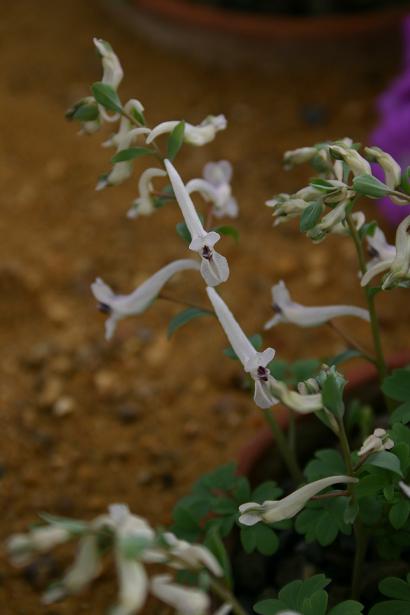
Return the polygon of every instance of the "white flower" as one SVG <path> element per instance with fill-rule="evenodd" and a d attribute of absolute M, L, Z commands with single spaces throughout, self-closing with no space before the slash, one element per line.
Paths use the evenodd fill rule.
<path fill-rule="evenodd" d="M 195 570 L 205 567 L 216 576 L 222 576 L 223 572 L 219 563 L 211 552 L 207 548 L 202 545 L 189 543 L 186 541 L 178 539 L 175 535 L 170 532 L 165 532 L 163 538 L 169 547 L 167 554 L 171 564 L 178 568 Z"/>
<path fill-rule="evenodd" d="M 153 577 L 150 588 L 152 593 L 159 599 L 173 607 L 179 615 L 204 615 L 207 611 L 210 603 L 209 598 L 203 591 L 174 583 L 171 576 L 165 574 Z"/>
<path fill-rule="evenodd" d="M 267 366 L 273 360 L 275 353 L 274 348 L 268 348 L 261 352 L 257 352 L 243 331 L 228 307 L 213 288 L 208 287 L 207 292 L 210 300 L 213 306 L 217 317 L 232 347 L 242 364 L 246 372 L 249 372 L 255 382 L 254 402 L 261 408 L 268 408 L 277 402 L 270 389 L 270 385 L 274 380 Z"/>
<path fill-rule="evenodd" d="M 322 393 L 303 393 L 290 390 L 285 383 L 272 378 L 270 385 L 271 393 L 286 406 L 296 412 L 302 414 L 308 414 L 319 410 L 323 408 Z"/>
<path fill-rule="evenodd" d="M 174 274 L 183 270 L 192 269 L 199 270 L 199 262 L 189 259 L 184 259 L 172 262 L 161 269 L 149 278 L 128 295 L 116 295 L 109 286 L 99 278 L 90 286 L 95 297 L 99 302 L 99 309 L 103 312 L 109 315 L 105 325 L 107 340 L 111 339 L 113 335 L 118 321 L 128 316 L 139 314 L 145 311 L 156 297 L 162 288 Z"/>
<path fill-rule="evenodd" d="M 96 48 L 102 60 L 103 72 L 102 83 L 109 85 L 115 89 L 117 89 L 121 82 L 124 74 L 121 65 L 117 56 L 114 52 L 110 44 L 102 39 L 94 38 L 93 41 Z"/>
<path fill-rule="evenodd" d="M 345 162 L 352 172 L 354 176 L 365 175 L 372 175 L 371 167 L 368 161 L 358 153 L 358 151 L 352 148 L 345 147 L 337 145 L 331 145 L 329 149 L 332 155 L 337 158 L 341 159 Z"/>
<path fill-rule="evenodd" d="M 269 524 L 292 518 L 302 510 L 308 501 L 310 499 L 324 489 L 332 485 L 342 483 L 353 483 L 358 482 L 357 479 L 349 476 L 339 475 L 321 479 L 308 484 L 295 491 L 281 500 L 273 501 L 268 500 L 260 504 L 253 502 L 242 504 L 239 508 L 241 515 L 239 518 L 240 523 L 251 526 L 261 521 Z"/>
<path fill-rule="evenodd" d="M 403 493 L 409 498 L 410 498 L 410 485 L 408 485 L 402 481 L 399 481 L 399 485 Z"/>
<path fill-rule="evenodd" d="M 124 550 L 124 545 L 127 540 L 135 539 L 149 543 L 155 539 L 155 533 L 144 519 L 130 513 L 126 505 L 117 504 L 109 507 L 109 525 L 113 527 L 115 538 L 115 557 L 119 583 L 119 596 L 117 604 L 112 611 L 112 615 L 131 615 L 139 611 L 145 602 L 148 590 L 148 579 L 143 565 L 135 559 L 128 557 Z"/>
<path fill-rule="evenodd" d="M 43 595 L 42 600 L 44 604 L 50 604 L 70 594 L 74 594 L 79 592 L 99 575 L 101 570 L 101 557 L 98 546 L 97 536 L 90 534 L 82 538 L 79 544 L 78 552 L 73 564 L 65 574 L 60 582 L 46 591 Z"/>
<path fill-rule="evenodd" d="M 366 273 L 362 276 L 361 285 L 365 286 L 370 282 L 372 278 L 390 268 L 396 256 L 396 247 L 387 242 L 384 234 L 378 226 L 376 228 L 373 236 L 366 235 L 366 239 L 369 252 L 373 258 L 366 265 Z"/>
<path fill-rule="evenodd" d="M 272 293 L 273 307 L 275 314 L 264 326 L 265 329 L 269 329 L 278 324 L 284 322 L 295 324 L 301 327 L 311 327 L 321 325 L 335 318 L 343 316 L 355 316 L 363 319 L 369 321 L 369 314 L 367 310 L 355 306 L 337 305 L 318 307 L 306 307 L 293 301 L 292 300 L 284 282 L 281 281 L 272 287 Z"/>
<path fill-rule="evenodd" d="M 275 219 L 274 224 L 276 226 L 288 220 L 300 216 L 308 206 L 322 196 L 321 192 L 312 186 L 308 186 L 291 195 L 284 193 L 277 194 L 273 199 L 268 200 L 265 204 L 269 207 L 273 209 L 273 215 Z"/>
<path fill-rule="evenodd" d="M 205 200 L 213 202 L 214 206 L 212 212 L 215 217 L 219 218 L 225 216 L 235 218 L 238 214 L 238 207 L 236 199 L 232 195 L 232 191 L 230 183 L 232 176 L 232 166 L 226 159 L 215 163 L 210 162 L 205 165 L 203 172 L 204 179 L 194 179 L 189 181 L 186 185 L 186 189 L 189 194 L 195 191 L 199 191 Z"/>
<path fill-rule="evenodd" d="M 213 116 L 211 115 L 206 118 L 200 124 L 196 126 L 189 123 L 185 123 L 184 142 L 197 146 L 202 146 L 212 141 L 215 137 L 217 132 L 225 129 L 228 124 L 224 115 Z M 150 133 L 146 140 L 147 145 L 153 141 L 159 136 L 163 134 L 172 132 L 176 126 L 181 122 L 178 121 L 167 121 L 156 126 Z"/>
<path fill-rule="evenodd" d="M 398 286 L 409 286 L 410 276 L 410 235 L 408 231 L 410 227 L 410 214 L 401 222 L 397 228 L 396 235 L 396 254 L 394 259 L 390 266 L 390 270 L 383 280 L 382 287 L 383 290 L 389 289 Z"/>
<path fill-rule="evenodd" d="M 285 152 L 283 158 L 283 163 L 285 168 L 289 170 L 296 164 L 300 164 L 308 162 L 317 156 L 319 152 L 316 147 L 303 147 L 294 150 L 290 150 Z"/>
<path fill-rule="evenodd" d="M 198 253 L 201 257 L 201 273 L 208 286 L 215 286 L 227 280 L 229 276 L 229 267 L 226 258 L 214 250 L 214 246 L 220 239 L 220 235 L 214 231 L 208 232 L 204 229 L 190 196 L 189 195 L 181 178 L 172 164 L 169 160 L 165 160 L 165 164 L 173 189 L 175 196 L 181 210 L 186 225 L 191 235 L 191 241 L 189 249 Z"/>
<path fill-rule="evenodd" d="M 115 90 L 117 90 L 123 78 L 123 70 L 118 58 L 109 43 L 101 39 L 94 38 L 93 41 L 96 48 L 102 60 L 103 72 L 102 83 L 110 86 Z M 110 115 L 102 105 L 98 105 L 99 113 L 101 118 L 108 122 L 114 122 L 118 120 L 119 115 L 117 112 Z"/>
<path fill-rule="evenodd" d="M 132 219 L 142 215 L 151 215 L 155 210 L 155 208 L 151 194 L 153 190 L 152 179 L 155 177 L 162 177 L 166 175 L 166 172 L 160 169 L 154 168 L 148 168 L 141 174 L 138 185 L 139 191 L 139 197 L 133 201 L 132 206 L 127 213 L 127 217 Z"/>
<path fill-rule="evenodd" d="M 391 155 L 385 152 L 378 147 L 375 146 L 371 147 L 365 147 L 365 152 L 369 161 L 378 163 L 384 171 L 385 179 L 384 183 L 392 190 L 395 190 L 399 185 L 401 181 L 401 168 Z"/>
<path fill-rule="evenodd" d="M 148 128 L 142 127 L 134 127 L 129 118 L 124 115 L 121 118 L 118 132 L 108 139 L 103 145 L 105 147 L 115 146 L 117 154 L 122 151 L 130 148 L 141 134 L 146 134 L 150 132 Z M 133 160 L 129 160 L 115 163 L 110 173 L 102 180 L 98 182 L 96 189 L 100 190 L 109 185 L 117 185 L 129 178 L 132 174 L 133 164 Z M 132 110 L 135 109 L 142 114 L 144 108 L 138 100 L 132 99 L 126 103 L 124 109 L 127 114 L 132 114 Z"/>
<path fill-rule="evenodd" d="M 52 526 L 39 527 L 31 529 L 28 533 L 21 533 L 12 535 L 6 543 L 6 548 L 14 565 L 19 566 L 26 565 L 32 559 L 34 552 L 43 553 L 53 548 L 70 540 L 72 536 L 68 530 L 51 525 Z"/>
<path fill-rule="evenodd" d="M 358 453 L 359 457 L 372 453 L 390 449 L 394 447 L 394 443 L 385 430 L 381 428 L 376 428 L 373 433 L 365 439 Z"/>

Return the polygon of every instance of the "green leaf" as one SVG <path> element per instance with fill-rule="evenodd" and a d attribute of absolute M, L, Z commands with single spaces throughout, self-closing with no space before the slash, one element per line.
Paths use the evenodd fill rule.
<path fill-rule="evenodd" d="M 410 583 L 396 577 L 387 577 L 380 582 L 379 585 L 380 592 L 386 596 L 400 600 L 406 600 L 410 602 Z"/>
<path fill-rule="evenodd" d="M 179 236 L 187 243 L 191 243 L 192 238 L 189 230 L 184 221 L 179 223 L 177 223 L 176 227 L 176 231 Z"/>
<path fill-rule="evenodd" d="M 38 516 L 51 525 L 54 525 L 65 530 L 74 535 L 80 535 L 88 530 L 88 524 L 85 522 L 79 520 L 63 517 L 51 515 L 47 513 L 42 513 Z"/>
<path fill-rule="evenodd" d="M 363 356 L 361 352 L 355 349 L 349 349 L 342 352 L 334 357 L 328 361 L 328 365 L 331 366 L 337 366 L 346 362 L 354 358 Z"/>
<path fill-rule="evenodd" d="M 84 122 L 94 121 L 98 119 L 99 115 L 98 106 L 95 104 L 84 103 L 74 107 L 71 113 L 70 110 L 67 115 L 68 118 Z"/>
<path fill-rule="evenodd" d="M 185 130 L 185 122 L 181 120 L 175 127 L 171 133 L 168 140 L 167 152 L 167 156 L 170 161 L 173 161 L 181 147 L 183 143 L 184 136 Z"/>
<path fill-rule="evenodd" d="M 275 481 L 267 481 L 257 486 L 252 493 L 250 500 L 261 504 L 266 500 L 276 500 L 282 495 L 283 491 L 277 484 Z"/>
<path fill-rule="evenodd" d="M 120 151 L 112 157 L 111 162 L 114 164 L 120 162 L 128 161 L 147 155 L 155 155 L 155 151 L 153 149 L 144 147 L 130 147 L 132 148 L 125 149 Z"/>
<path fill-rule="evenodd" d="M 377 604 L 369 611 L 369 615 L 409 615 L 410 604 L 406 601 L 398 601 L 392 600 L 390 601 L 385 601 Z"/>
<path fill-rule="evenodd" d="M 390 423 L 392 424 L 398 422 L 405 424 L 410 422 L 410 401 L 407 401 L 399 406 L 392 414 L 390 418 Z"/>
<path fill-rule="evenodd" d="M 270 528 L 266 525 L 260 523 L 253 526 L 255 538 L 256 549 L 263 555 L 267 556 L 271 555 L 276 552 L 279 546 L 279 540 L 274 530 Z"/>
<path fill-rule="evenodd" d="M 303 211 L 300 221 L 300 231 L 305 232 L 310 230 L 316 225 L 320 218 L 322 211 L 323 207 L 320 202 L 315 202 L 306 207 Z"/>
<path fill-rule="evenodd" d="M 352 600 L 348 600 L 338 604 L 329 611 L 328 615 L 362 615 L 364 606 L 360 603 Z"/>
<path fill-rule="evenodd" d="M 140 111 L 134 107 L 132 107 L 131 112 L 131 114 L 137 122 L 143 126 L 147 125 L 146 124 L 146 121 L 144 115 L 142 111 Z"/>
<path fill-rule="evenodd" d="M 346 474 L 346 466 L 340 453 L 334 449 L 323 449 L 315 453 L 315 458 L 308 463 L 304 471 L 306 476 L 310 482 L 333 475 L 341 475 Z"/>
<path fill-rule="evenodd" d="M 338 418 L 342 418 L 344 413 L 343 393 L 344 383 L 338 379 L 335 373 L 331 372 L 326 375 L 322 388 L 322 393 L 323 405 Z"/>
<path fill-rule="evenodd" d="M 369 197 L 376 198 L 382 197 L 387 195 L 392 192 L 389 187 L 374 176 L 365 174 L 353 178 L 353 187 L 355 191 L 359 193 Z"/>
<path fill-rule="evenodd" d="M 209 310 L 205 310 L 197 308 L 191 307 L 184 310 L 171 319 L 168 328 L 168 336 L 169 338 L 180 328 L 192 320 L 204 316 L 208 316 L 213 315 L 213 312 Z"/>
<path fill-rule="evenodd" d="M 326 192 L 333 192 L 335 191 L 335 187 L 332 183 L 327 180 L 320 178 L 314 178 L 309 182 L 311 186 L 321 191 Z"/>
<path fill-rule="evenodd" d="M 316 359 L 303 359 L 301 360 L 297 360 L 290 364 L 290 369 L 292 376 L 293 383 L 296 384 L 303 381 L 315 376 L 317 373 L 321 365 L 320 361 Z"/>
<path fill-rule="evenodd" d="M 253 335 L 248 337 L 248 338 L 252 345 L 256 350 L 260 350 L 263 344 L 263 339 L 261 335 L 259 334 L 255 334 Z M 236 354 L 232 348 L 228 347 L 223 350 L 223 353 L 230 358 L 234 360 L 238 360 L 238 358 Z"/>
<path fill-rule="evenodd" d="M 257 603 L 253 606 L 253 610 L 260 615 L 275 615 L 279 613 L 288 609 L 287 604 L 280 600 L 268 599 L 267 600 L 263 600 Z"/>
<path fill-rule="evenodd" d="M 402 473 L 400 465 L 400 461 L 396 455 L 388 451 L 381 451 L 371 455 L 361 467 L 366 468 L 369 466 L 374 466 L 388 470 L 397 474 L 402 477 Z"/>
<path fill-rule="evenodd" d="M 359 236 L 362 241 L 365 237 L 369 236 L 373 237 L 375 233 L 377 226 L 378 226 L 376 221 L 372 219 L 372 221 L 367 222 L 361 226 L 358 232 L 359 232 Z"/>
<path fill-rule="evenodd" d="M 385 378 L 382 386 L 382 390 L 389 398 L 399 401 L 410 401 L 410 369 L 405 368 L 395 370 L 390 376 Z"/>
<path fill-rule="evenodd" d="M 91 86 L 92 93 L 97 103 L 101 105 L 106 109 L 122 113 L 122 106 L 118 95 L 115 89 L 111 85 L 100 82 L 96 82 Z"/>
<path fill-rule="evenodd" d="M 389 512 L 389 518 L 390 522 L 394 529 L 398 530 L 403 527 L 406 523 L 410 513 L 410 501 L 407 499 L 401 499 L 396 503 L 392 506 Z M 409 588 L 409 596 L 410 594 L 410 586 Z M 382 592 L 388 595 L 386 592 Z"/>
<path fill-rule="evenodd" d="M 212 229 L 214 231 L 222 235 L 226 236 L 230 236 L 237 242 L 239 241 L 239 237 L 240 235 L 239 231 L 235 227 L 227 225 L 223 225 Z"/>

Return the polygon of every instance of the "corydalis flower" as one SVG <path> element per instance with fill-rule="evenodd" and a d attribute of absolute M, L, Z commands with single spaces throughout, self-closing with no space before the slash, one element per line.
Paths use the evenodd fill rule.
<path fill-rule="evenodd" d="M 132 219 L 142 215 L 151 215 L 155 210 L 152 194 L 153 188 L 152 182 L 153 178 L 166 176 L 166 172 L 157 168 L 148 168 L 141 174 L 138 185 L 139 191 L 139 197 L 134 200 L 130 209 L 127 213 L 127 217 Z"/>
<path fill-rule="evenodd" d="M 109 85 L 115 89 L 117 89 L 123 78 L 124 73 L 118 58 L 111 46 L 108 42 L 98 38 L 94 38 L 93 42 L 102 60 L 103 72 L 102 83 Z"/>
<path fill-rule="evenodd" d="M 275 314 L 264 326 L 265 329 L 269 329 L 278 324 L 285 322 L 295 324 L 302 327 L 311 327 L 321 325 L 335 318 L 343 316 L 355 316 L 363 319 L 369 321 L 369 314 L 367 310 L 355 306 L 337 305 L 318 307 L 306 307 L 293 301 L 292 300 L 284 282 L 281 281 L 272 287 L 272 293 L 273 307 Z"/>
<path fill-rule="evenodd" d="M 220 235 L 213 231 L 207 232 L 204 228 L 192 201 L 181 178 L 172 164 L 169 160 L 165 160 L 165 164 L 172 186 L 175 196 L 181 210 L 186 225 L 191 235 L 191 240 L 189 249 L 198 253 L 201 257 L 201 273 L 208 286 L 215 286 L 227 280 L 229 276 L 229 267 L 226 258 L 214 250 L 214 246 L 220 239 Z"/>
<path fill-rule="evenodd" d="M 195 191 L 199 191 L 205 200 L 212 202 L 214 206 L 212 210 L 213 215 L 218 218 L 225 216 L 236 218 L 238 214 L 238 207 L 236 199 L 232 195 L 232 191 L 230 183 L 232 176 L 232 166 L 228 161 L 224 160 L 215 163 L 211 162 L 207 163 L 203 170 L 203 175 L 204 179 L 194 179 L 189 181 L 186 185 L 186 189 L 189 194 Z"/>
<path fill-rule="evenodd" d="M 128 316 L 136 315 L 145 311 L 156 297 L 162 288 L 175 273 L 190 269 L 199 270 L 199 262 L 189 259 L 184 259 L 172 262 L 161 269 L 139 286 L 129 295 L 118 295 L 114 293 L 112 289 L 99 278 L 90 286 L 95 297 L 99 302 L 99 309 L 104 313 L 110 315 L 105 324 L 106 336 L 107 340 L 111 339 L 114 333 L 118 321 Z"/>
<path fill-rule="evenodd" d="M 46 592 L 43 598 L 44 603 L 49 604 L 67 595 L 79 592 L 100 574 L 102 554 L 99 545 L 99 533 L 103 532 L 107 540 L 113 540 L 114 554 L 119 582 L 119 595 L 117 604 L 112 611 L 113 615 L 131 615 L 139 611 L 145 602 L 148 590 L 148 581 L 143 564 L 135 558 L 130 558 L 126 549 L 126 544 L 132 542 L 141 544 L 141 557 L 143 561 L 144 546 L 149 547 L 155 538 L 155 533 L 143 518 L 131 514 L 127 506 L 120 504 L 116 504 L 109 507 L 109 513 L 99 516 L 89 524 L 89 532 L 81 539 L 77 556 L 73 564 L 59 583 Z"/>
<path fill-rule="evenodd" d="M 297 392 L 292 390 L 284 383 L 273 378 L 270 384 L 271 393 L 283 404 L 287 407 L 300 414 L 308 414 L 323 409 L 323 402 L 321 393 L 312 392 L 305 390 L 302 392 Z"/>
<path fill-rule="evenodd" d="M 144 561 L 148 563 L 166 563 L 168 566 L 177 570 L 186 569 L 194 571 L 198 571 L 202 569 L 207 569 L 215 576 L 219 577 L 223 576 L 223 570 L 213 554 L 204 545 L 188 543 L 187 541 L 179 539 L 171 532 L 164 532 L 161 536 L 155 547 L 144 552 Z"/>
<path fill-rule="evenodd" d="M 29 563 L 35 553 L 44 553 L 57 546 L 66 542 L 72 538 L 71 534 L 67 529 L 53 526 L 47 526 L 45 527 L 35 527 L 25 534 L 21 533 L 12 535 L 6 543 L 6 548 L 13 564 L 17 566 L 23 566 Z"/>
<path fill-rule="evenodd" d="M 191 587 L 178 584 L 172 582 L 172 576 L 166 575 L 158 575 L 153 578 L 151 582 L 151 593 L 167 604 L 173 607 L 178 614 L 183 615 L 206 615 L 210 602 L 208 595 L 203 591 Z"/>
<path fill-rule="evenodd" d="M 225 129 L 228 124 L 224 115 L 215 116 L 211 115 L 206 118 L 200 124 L 196 126 L 189 123 L 185 123 L 184 138 L 184 142 L 197 146 L 202 146 L 212 141 L 215 137 L 217 132 Z M 167 121 L 156 126 L 150 133 L 145 142 L 148 144 L 155 140 L 160 135 L 172 132 L 180 122 L 178 121 Z"/>
<path fill-rule="evenodd" d="M 367 238 L 371 251 L 374 256 L 372 260 L 367 264 L 367 270 L 361 280 L 361 285 L 365 286 L 377 275 L 386 271 L 389 271 L 384 277 L 382 283 L 382 289 L 384 290 L 399 286 L 408 286 L 410 278 L 410 236 L 408 232 L 410 225 L 410 214 L 399 225 L 396 232 L 395 247 L 387 243 L 383 234 L 378 228 L 373 238 L 369 237 Z"/>
<path fill-rule="evenodd" d="M 344 161 L 351 171 L 354 176 L 365 175 L 372 175 L 371 167 L 368 161 L 355 149 L 351 147 L 344 147 L 340 145 L 332 145 L 329 149 L 332 156 L 336 159 Z"/>
<path fill-rule="evenodd" d="M 310 499 L 324 489 L 335 484 L 344 483 L 353 483 L 358 482 L 357 479 L 349 476 L 339 475 L 321 479 L 308 484 L 295 491 L 281 500 L 272 501 L 268 500 L 260 504 L 253 502 L 242 504 L 239 508 L 241 515 L 238 520 L 244 525 L 251 526 L 261 522 L 270 524 L 294 517 L 301 511 Z"/>
<path fill-rule="evenodd" d="M 381 428 L 376 428 L 373 433 L 365 439 L 358 453 L 360 457 L 371 454 L 369 453 L 379 452 L 385 450 L 389 450 L 394 447 L 394 441 L 390 438 L 385 430 Z"/>
<path fill-rule="evenodd" d="M 382 230 L 377 226 L 373 235 L 366 235 L 366 241 L 368 245 L 368 250 L 372 258 L 366 265 L 366 271 L 361 280 L 361 285 L 366 286 L 372 278 L 388 269 L 393 262 L 396 255 L 396 247 L 388 243 Z"/>
<path fill-rule="evenodd" d="M 105 147 L 115 146 L 117 154 L 131 147 L 137 140 L 140 135 L 149 133 L 149 129 L 145 127 L 134 127 L 129 118 L 124 114 L 121 118 L 118 132 L 115 134 L 102 145 Z M 107 186 L 120 184 L 132 175 L 133 164 L 133 160 L 128 160 L 115 163 L 111 172 L 97 184 L 97 190 L 101 190 Z M 134 110 L 141 114 L 144 108 L 138 100 L 132 99 L 123 107 L 128 116 L 132 114 Z"/>
<path fill-rule="evenodd" d="M 210 300 L 213 306 L 217 317 L 232 347 L 242 364 L 246 372 L 250 373 L 255 383 L 254 401 L 261 408 L 267 408 L 278 402 L 271 392 L 270 385 L 274 380 L 267 366 L 273 360 L 275 353 L 274 348 L 268 348 L 262 352 L 257 352 L 243 331 L 228 307 L 214 289 L 208 287 L 207 292 Z"/>

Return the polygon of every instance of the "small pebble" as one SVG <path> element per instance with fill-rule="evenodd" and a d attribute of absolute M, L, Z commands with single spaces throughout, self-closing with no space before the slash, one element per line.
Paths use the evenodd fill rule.
<path fill-rule="evenodd" d="M 75 400 L 71 397 L 66 396 L 59 398 L 56 402 L 53 407 L 53 414 L 58 417 L 62 417 L 72 413 L 75 409 Z"/>
<path fill-rule="evenodd" d="M 135 404 L 128 403 L 130 404 L 123 404 L 118 407 L 117 414 L 119 421 L 125 424 L 130 424 L 134 422 L 141 417 L 142 411 L 140 407 Z"/>

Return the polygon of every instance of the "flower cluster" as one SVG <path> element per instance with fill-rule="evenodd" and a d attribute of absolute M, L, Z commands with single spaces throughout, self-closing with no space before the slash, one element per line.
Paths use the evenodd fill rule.
<path fill-rule="evenodd" d="M 43 596 L 43 604 L 50 604 L 70 594 L 77 594 L 99 576 L 103 568 L 103 553 L 110 547 L 115 559 L 119 587 L 118 600 L 111 612 L 116 615 L 132 615 L 142 610 L 149 592 L 182 615 L 203 615 L 209 611 L 210 602 L 207 593 L 202 590 L 176 583 L 172 574 L 156 574 L 149 580 L 145 564 L 162 563 L 172 570 L 201 571 L 218 578 L 222 576 L 221 566 L 211 552 L 205 547 L 180 540 L 170 532 L 163 533 L 157 532 L 142 518 L 130 513 L 126 505 L 116 504 L 109 507 L 108 513 L 101 515 L 89 523 L 55 518 L 50 518 L 50 525 L 32 529 L 28 534 L 17 534 L 10 537 L 7 543 L 7 548 L 13 562 L 17 565 L 25 565 L 38 554 L 46 552 L 73 539 L 80 533 L 80 540 L 75 560 L 60 582 L 52 586 Z"/>

